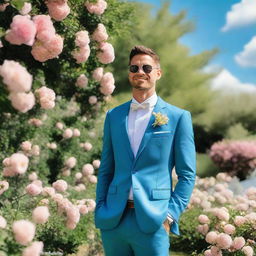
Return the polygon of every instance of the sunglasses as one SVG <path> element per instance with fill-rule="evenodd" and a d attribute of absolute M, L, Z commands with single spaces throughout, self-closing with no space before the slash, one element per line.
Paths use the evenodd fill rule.
<path fill-rule="evenodd" d="M 142 69 L 145 73 L 149 73 L 154 69 L 159 69 L 157 68 L 158 67 L 154 68 L 150 65 L 144 65 L 143 64 Z M 133 73 L 137 73 L 138 72 L 140 67 L 137 65 L 130 65 L 129 67 L 129 71 Z"/>

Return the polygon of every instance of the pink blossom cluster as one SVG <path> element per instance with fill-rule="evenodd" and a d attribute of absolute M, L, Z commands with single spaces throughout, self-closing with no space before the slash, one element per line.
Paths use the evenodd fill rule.
<path fill-rule="evenodd" d="M 82 173 L 85 178 L 91 183 L 97 183 L 97 176 L 94 175 L 94 169 L 93 165 L 88 163 L 88 164 L 83 165 L 82 169 Z"/>
<path fill-rule="evenodd" d="M 70 12 L 70 8 L 68 5 L 67 0 L 48 0 L 45 2 L 48 8 L 49 15 L 54 19 L 57 21 L 61 21 L 67 17 L 68 16 Z"/>
<path fill-rule="evenodd" d="M 198 217 L 198 221 L 197 232 L 203 234 L 207 243 L 209 243 L 209 248 L 204 253 L 205 256 L 210 256 L 223 255 L 223 253 L 242 252 L 246 255 L 251 256 L 253 255 L 253 249 L 256 242 L 253 237 L 249 239 L 247 239 L 241 235 L 245 229 L 251 228 L 253 231 L 256 227 L 256 205 L 255 201 L 256 195 L 256 187 L 252 187 L 247 189 L 244 195 L 235 195 L 228 187 L 229 183 L 232 179 L 227 173 L 219 173 L 216 178 L 212 177 L 201 179 L 197 177 L 196 182 L 196 187 L 193 192 L 190 203 L 188 208 L 190 209 L 194 207 L 201 208 L 202 212 Z M 238 214 L 234 217 L 234 210 L 236 210 Z"/>
<path fill-rule="evenodd" d="M 28 121 L 29 124 L 32 125 L 36 127 L 38 127 L 42 126 L 43 123 L 42 120 L 41 120 L 37 118 L 30 118 Z"/>
<path fill-rule="evenodd" d="M 63 192 L 67 190 L 68 186 L 67 182 L 64 180 L 58 179 L 60 180 L 55 181 L 52 185 L 55 190 L 59 192 Z"/>
<path fill-rule="evenodd" d="M 47 222 L 50 215 L 49 210 L 47 206 L 39 206 L 37 207 L 33 210 L 32 215 L 33 221 L 37 224 L 43 224 Z"/>
<path fill-rule="evenodd" d="M 40 242 L 36 241 L 32 243 L 31 244 L 31 245 L 25 248 L 22 253 L 22 256 L 40 256 L 43 252 L 43 246 L 44 246 L 43 242 Z"/>
<path fill-rule="evenodd" d="M 237 175 L 240 178 L 245 179 L 249 172 L 256 168 L 256 141 L 234 141 L 224 140 L 213 144 L 210 150 L 209 154 L 214 163 L 218 166 L 221 170 L 229 172 L 233 175 Z"/>
<path fill-rule="evenodd" d="M 108 64 L 114 61 L 115 57 L 114 49 L 112 45 L 113 44 L 111 44 L 107 42 L 100 42 L 98 48 L 98 50 L 97 57 L 100 63 L 104 64 Z"/>
<path fill-rule="evenodd" d="M 85 6 L 90 13 L 98 15 L 102 15 L 107 7 L 107 2 L 104 0 L 97 0 L 97 2 L 95 3 L 90 3 L 90 1 L 87 1 L 85 2 Z"/>
<path fill-rule="evenodd" d="M 45 86 L 44 86 L 40 88 L 36 90 L 35 89 L 35 93 L 38 97 L 39 101 L 40 104 L 43 109 L 50 109 L 54 108 L 55 104 L 55 93 L 52 89 L 48 88 Z"/>
<path fill-rule="evenodd" d="M 26 15 L 32 10 L 32 6 L 31 3 L 25 2 L 23 6 L 19 12 L 21 15 Z"/>
<path fill-rule="evenodd" d="M 75 45 L 79 48 L 72 52 L 72 56 L 76 59 L 76 63 L 78 63 L 78 64 L 86 62 L 90 55 L 90 48 L 89 46 L 90 40 L 88 32 L 85 29 L 84 31 L 80 31 L 76 33 Z"/>
<path fill-rule="evenodd" d="M 37 32 L 36 33 L 36 40 L 32 47 L 32 49 L 31 53 L 36 60 L 41 62 L 45 62 L 49 59 L 56 58 L 62 52 L 63 48 L 63 39 L 60 35 L 56 34 L 55 33 L 55 29 L 49 15 L 37 15 L 33 17 L 33 20 L 35 24 Z"/>
<path fill-rule="evenodd" d="M 31 222 L 27 220 L 18 220 L 20 221 L 15 221 L 12 226 L 12 228 L 14 235 L 15 239 L 18 243 L 22 245 L 26 245 L 34 239 L 35 233 L 36 228 L 34 224 Z"/>
<path fill-rule="evenodd" d="M 114 86 L 115 81 L 112 73 L 110 72 L 108 72 L 104 74 L 100 82 L 100 92 L 105 95 L 109 95 L 112 94 L 115 88 L 115 84 Z"/>
<path fill-rule="evenodd" d="M 92 35 L 92 39 L 98 42 L 102 42 L 107 40 L 108 39 L 108 35 L 106 29 L 107 28 L 103 25 L 105 24 L 99 23 L 97 26 L 96 30 L 94 31 Z"/>
<path fill-rule="evenodd" d="M 79 129 L 75 128 L 74 129 L 70 128 L 66 128 L 64 131 L 62 136 L 64 137 L 62 138 L 68 139 L 74 137 L 79 137 L 80 135 L 81 134 Z"/>
<path fill-rule="evenodd" d="M 2 162 L 4 166 L 3 172 L 3 176 L 8 177 L 12 177 L 17 175 L 24 174 L 27 170 L 29 162 L 29 160 L 27 156 L 26 156 L 22 153 L 14 153 L 9 157 L 4 159 Z"/>
<path fill-rule="evenodd" d="M 35 40 L 35 36 L 37 31 L 34 23 L 29 16 L 28 16 L 17 15 L 13 17 L 12 22 L 10 26 L 10 29 L 6 31 L 5 39 L 10 43 L 16 45 L 26 44 L 27 45 L 32 46 Z"/>
<path fill-rule="evenodd" d="M 32 196 L 36 196 L 41 194 L 43 190 L 42 184 L 40 180 L 34 180 L 34 181 L 26 186 L 25 190 L 27 194 Z"/>
<path fill-rule="evenodd" d="M 86 142 L 84 143 L 80 143 L 80 147 L 84 148 L 86 152 L 87 151 L 90 151 L 93 147 L 91 143 L 90 142 Z"/>
<path fill-rule="evenodd" d="M 83 74 L 82 74 L 77 78 L 76 82 L 76 86 L 78 86 L 80 88 L 86 88 L 88 84 L 88 78 Z"/>
<path fill-rule="evenodd" d="M 1 181 L 0 179 L 0 195 L 2 195 L 7 189 L 8 191 L 9 185 L 8 181 L 5 180 Z"/>
<path fill-rule="evenodd" d="M 40 147 L 38 145 L 34 145 L 29 141 L 25 141 L 21 143 L 21 148 L 23 152 L 25 155 L 30 157 L 31 156 L 39 156 L 40 154 Z"/>
<path fill-rule="evenodd" d="M 33 108 L 33 107 L 35 103 L 35 98 L 33 93 L 29 92 L 31 88 L 33 79 L 31 74 L 29 74 L 25 67 L 24 67 L 17 62 L 10 60 L 4 60 L 4 62 L 0 67 L 0 74 L 3 78 L 3 82 L 7 85 L 7 89 L 10 93 L 9 98 L 11 101 L 12 106 L 19 111 L 24 113 Z"/>

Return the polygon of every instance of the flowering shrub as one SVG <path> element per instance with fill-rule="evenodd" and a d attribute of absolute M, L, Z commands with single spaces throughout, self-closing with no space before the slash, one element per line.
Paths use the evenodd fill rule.
<path fill-rule="evenodd" d="M 214 143 L 211 147 L 209 154 L 214 163 L 223 171 L 229 172 L 232 175 L 236 175 L 241 179 L 245 179 L 248 174 L 256 168 L 256 141 L 231 141 L 225 140 L 220 142 Z"/>
<path fill-rule="evenodd" d="M 227 187 L 232 178 L 224 173 L 220 173 L 215 177 L 201 179 L 197 178 L 196 187 L 193 192 L 190 203 L 186 212 L 181 220 L 181 226 L 182 237 L 173 239 L 173 248 L 184 247 L 182 244 L 187 244 L 184 250 L 192 252 L 196 250 L 193 255 L 199 255 L 212 256 L 219 255 L 248 256 L 253 255 L 256 250 L 256 215 L 255 211 L 256 207 L 256 187 L 248 188 L 244 195 L 236 195 Z M 191 245 L 189 239 L 193 240 Z M 203 254 L 199 253 L 203 251 Z"/>
<path fill-rule="evenodd" d="M 125 8 L 128 4 L 113 0 L 91 0 L 51 0 L 43 1 L 31 0 L 29 4 L 23 0 L 7 1 L 0 0 L 0 134 L 0 161 L 1 165 L 0 178 L 0 255 L 11 255 L 36 256 L 47 251 L 69 253 L 74 252 L 80 244 L 93 239 L 94 229 L 92 213 L 95 206 L 94 198 L 95 184 L 97 180 L 95 173 L 99 167 L 100 143 L 104 115 L 101 111 L 107 103 L 115 87 L 114 77 L 108 69 L 108 64 L 114 62 L 115 54 L 111 42 L 116 34 L 124 32 L 131 16 L 130 10 Z"/>

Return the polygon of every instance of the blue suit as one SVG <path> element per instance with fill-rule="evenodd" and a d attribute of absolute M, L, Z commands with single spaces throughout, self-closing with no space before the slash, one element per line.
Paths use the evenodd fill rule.
<path fill-rule="evenodd" d="M 128 116 L 131 100 L 108 111 L 106 115 L 104 126 L 103 147 L 96 191 L 95 225 L 102 230 L 113 230 L 119 223 L 122 217 L 128 198 L 130 188 L 132 185 L 136 220 L 139 230 L 148 235 L 158 231 L 167 216 L 168 211 L 175 221 L 171 226 L 171 231 L 175 234 L 179 235 L 179 228 L 178 224 L 180 216 L 188 204 L 194 185 L 195 179 L 196 159 L 195 154 L 194 137 L 192 125 L 191 116 L 189 112 L 174 106 L 164 101 L 158 95 L 158 99 L 153 111 L 166 115 L 169 119 L 168 123 L 160 126 L 152 127 L 156 117 L 152 114 L 135 158 L 131 148 L 127 131 Z M 178 177 L 178 182 L 173 190 L 171 173 L 174 166 Z"/>

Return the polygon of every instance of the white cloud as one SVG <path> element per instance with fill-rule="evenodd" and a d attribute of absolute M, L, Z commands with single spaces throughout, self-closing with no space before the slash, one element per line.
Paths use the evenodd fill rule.
<path fill-rule="evenodd" d="M 239 53 L 235 56 L 235 60 L 240 66 L 247 67 L 256 67 L 256 36 L 254 36 L 249 43 L 247 43 L 244 47 L 243 51 Z M 256 10 L 255 11 L 256 13 Z"/>
<path fill-rule="evenodd" d="M 243 0 L 239 3 L 235 4 L 231 7 L 231 10 L 227 13 L 226 18 L 226 22 L 225 26 L 221 29 L 224 33 L 225 32 L 233 28 L 238 27 L 245 26 L 251 24 L 256 23 L 256 0 Z"/>
<path fill-rule="evenodd" d="M 256 95 L 256 84 L 244 83 L 243 83 L 229 72 L 229 71 L 225 69 L 221 69 L 223 70 L 213 79 L 212 80 L 211 85 L 211 89 L 213 90 L 217 90 L 222 91 L 226 93 L 255 93 Z"/>

